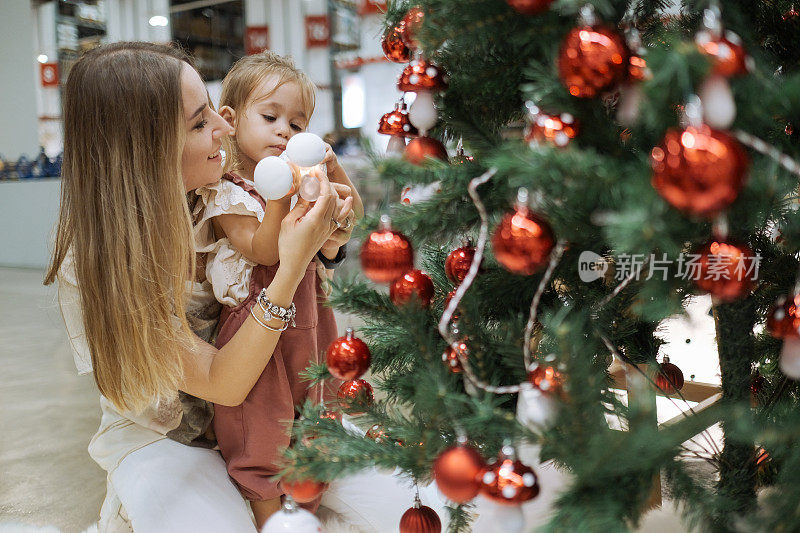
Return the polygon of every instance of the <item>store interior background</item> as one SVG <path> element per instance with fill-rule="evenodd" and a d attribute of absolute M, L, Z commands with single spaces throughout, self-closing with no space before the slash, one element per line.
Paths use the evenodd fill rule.
<path fill-rule="evenodd" d="M 3 37 L 0 59 L 0 97 L 5 111 L 0 116 L 0 226 L 14 231 L 0 231 L 0 266 L 42 268 L 47 264 L 52 229 L 57 217 L 59 196 L 58 157 L 62 150 L 61 89 L 71 67 L 83 51 L 103 43 L 131 40 L 179 43 L 194 56 L 214 101 L 219 97 L 221 79 L 236 59 L 264 47 L 292 57 L 317 85 L 317 106 L 308 131 L 339 141 L 334 145 L 369 199 L 381 200 L 381 191 L 369 191 L 370 184 L 361 178 L 366 169 L 358 140 L 364 138 L 376 149 L 383 152 L 389 139 L 376 132 L 381 115 L 392 110 L 399 94 L 394 84 L 404 65 L 386 62 L 380 46 L 381 14 L 386 2 L 362 0 L 3 0 L 0 33 Z"/>

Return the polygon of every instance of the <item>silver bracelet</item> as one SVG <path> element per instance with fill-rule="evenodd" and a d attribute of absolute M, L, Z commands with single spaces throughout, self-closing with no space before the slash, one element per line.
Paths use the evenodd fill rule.
<path fill-rule="evenodd" d="M 285 331 L 288 327 L 288 322 L 284 322 L 283 328 L 274 328 L 269 326 L 260 320 L 256 314 L 253 310 L 255 306 L 251 306 L 250 310 L 251 316 L 255 319 L 257 323 L 267 330 L 275 332 L 281 332 Z"/>
<path fill-rule="evenodd" d="M 264 315 L 265 320 L 268 320 L 268 315 L 272 317 L 283 321 L 287 323 L 291 322 L 292 327 L 296 327 L 295 321 L 296 309 L 294 302 L 292 302 L 289 308 L 285 308 L 272 303 L 268 298 L 266 294 L 266 288 L 263 288 L 257 297 L 257 301 L 266 315 Z"/>

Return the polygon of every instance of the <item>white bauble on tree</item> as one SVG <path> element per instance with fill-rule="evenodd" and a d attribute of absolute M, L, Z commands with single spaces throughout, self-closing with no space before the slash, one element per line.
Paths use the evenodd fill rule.
<path fill-rule="evenodd" d="M 285 197 L 291 190 L 293 183 L 293 178 L 292 171 L 288 164 L 280 158 L 275 156 L 268 156 L 257 163 L 254 172 L 254 183 L 256 191 L 264 198 L 270 200 L 276 200 Z"/>
<path fill-rule="evenodd" d="M 290 161 L 301 167 L 312 167 L 322 162 L 325 156 L 326 147 L 324 141 L 318 136 L 312 133 L 306 132 L 302 132 L 294 135 L 287 143 L 285 153 Z"/>
<path fill-rule="evenodd" d="M 401 157 L 405 151 L 406 145 L 406 141 L 404 136 L 400 135 L 392 135 L 389 140 L 386 150 L 386 155 L 392 157 Z"/>
<path fill-rule="evenodd" d="M 433 99 L 433 94 L 429 91 L 419 91 L 414 101 L 411 105 L 408 112 L 409 119 L 414 126 L 419 130 L 421 135 L 425 135 L 425 133 L 436 125 L 438 119 L 437 112 Z"/>
<path fill-rule="evenodd" d="M 473 533 L 521 533 L 525 526 L 525 519 L 522 511 L 520 505 L 507 505 L 499 504 L 485 498 L 481 498 L 478 503 L 479 517 L 473 527 Z"/>
<path fill-rule="evenodd" d="M 617 120 L 622 126 L 629 127 L 634 126 L 638 121 L 641 104 L 644 95 L 640 84 L 630 84 L 621 88 L 621 92 L 617 110 Z"/>
<path fill-rule="evenodd" d="M 298 507 L 292 499 L 288 498 L 282 509 L 275 513 L 269 518 L 261 529 L 261 533 L 323 533 L 322 525 L 315 515 L 308 511 Z"/>
<path fill-rule="evenodd" d="M 519 392 L 516 417 L 519 422 L 533 431 L 540 431 L 547 427 L 555 420 L 559 406 L 558 401 L 554 396 L 545 393 L 525 382 Z"/>
<path fill-rule="evenodd" d="M 789 337 L 784 338 L 782 350 L 780 356 L 780 369 L 787 377 L 796 380 L 800 379 L 800 339 Z"/>
<path fill-rule="evenodd" d="M 736 107 L 732 91 L 726 78 L 719 75 L 712 75 L 705 80 L 700 89 L 698 96 L 700 97 L 703 107 L 703 118 L 704 122 L 713 128 L 722 129 L 728 129 L 732 124 L 736 116 Z"/>

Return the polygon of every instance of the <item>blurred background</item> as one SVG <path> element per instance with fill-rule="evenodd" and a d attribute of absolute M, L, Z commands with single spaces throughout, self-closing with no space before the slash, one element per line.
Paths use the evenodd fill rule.
<path fill-rule="evenodd" d="M 332 144 L 358 180 L 362 171 L 359 137 L 363 136 L 382 152 L 389 138 L 376 133 L 379 118 L 392 109 L 399 95 L 394 85 L 403 65 L 386 61 L 380 46 L 380 24 L 385 2 L 370 0 L 7 0 L 1 1 L 0 99 L 5 110 L 0 116 L 0 226 L 20 229 L 0 234 L 0 266 L 43 267 L 47 261 L 47 240 L 57 213 L 62 132 L 61 90 L 75 61 L 85 51 L 104 43 L 133 40 L 178 44 L 192 54 L 216 104 L 222 80 L 233 63 L 242 56 L 268 49 L 293 57 L 298 66 L 308 74 L 317 86 L 317 105 L 309 130 Z"/>

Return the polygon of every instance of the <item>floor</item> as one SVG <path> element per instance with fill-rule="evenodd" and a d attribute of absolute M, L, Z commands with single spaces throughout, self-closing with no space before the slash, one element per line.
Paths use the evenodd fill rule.
<path fill-rule="evenodd" d="M 0 523 L 7 522 L 54 526 L 65 532 L 82 532 L 96 520 L 105 489 L 105 474 L 90 458 L 86 450 L 90 437 L 98 427 L 100 414 L 97 391 L 91 376 L 78 376 L 74 367 L 67 338 L 58 308 L 55 288 L 42 286 L 43 271 L 0 268 L 0 359 L 2 363 L 0 378 L 0 505 Z"/>

